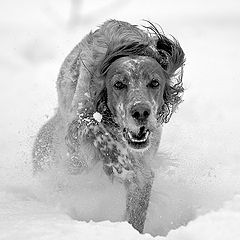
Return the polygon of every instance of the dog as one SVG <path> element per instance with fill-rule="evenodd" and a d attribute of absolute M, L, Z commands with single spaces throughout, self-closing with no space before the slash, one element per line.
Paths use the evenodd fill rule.
<path fill-rule="evenodd" d="M 99 171 L 103 172 L 109 179 L 109 183 L 119 182 L 125 188 L 125 208 L 122 220 L 126 220 L 137 230 L 141 233 L 143 232 L 154 176 L 151 166 L 151 161 L 154 157 L 159 146 L 163 124 L 168 122 L 181 101 L 184 90 L 182 81 L 185 56 L 181 46 L 175 38 L 170 39 L 160 32 L 154 24 L 148 22 L 149 26 L 141 28 L 122 21 L 108 20 L 95 31 L 88 34 L 71 52 L 66 58 L 61 67 L 57 81 L 58 101 L 58 108 L 56 113 L 40 130 L 36 138 L 33 149 L 33 170 L 35 175 L 48 169 L 61 168 L 66 170 L 69 175 L 74 175 L 92 172 L 96 164 L 101 166 Z"/>

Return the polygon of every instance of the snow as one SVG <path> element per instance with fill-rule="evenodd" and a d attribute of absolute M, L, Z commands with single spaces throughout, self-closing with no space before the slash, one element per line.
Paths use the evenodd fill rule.
<path fill-rule="evenodd" d="M 93 117 L 96 121 L 100 123 L 102 119 L 102 115 L 100 113 L 96 112 L 93 114 Z"/>
<path fill-rule="evenodd" d="M 240 233 L 239 227 L 240 219 L 240 195 L 234 197 L 232 201 L 226 203 L 223 208 L 222 208 L 217 211 L 213 211 L 203 216 L 198 217 L 195 221 L 190 222 L 187 227 L 180 227 L 179 229 L 171 231 L 168 236 L 168 239 L 195 239 L 193 240 L 211 239 L 215 240 L 220 239 L 239 239 Z"/>
<path fill-rule="evenodd" d="M 239 144 L 240 140 L 239 83 L 240 2 L 236 0 L 223 1 L 207 0 L 192 1 L 188 0 L 163 2 L 155 0 L 141 1 L 133 0 L 107 11 L 102 11 L 101 1 L 93 0 L 83 2 L 82 7 L 83 18 L 78 26 L 68 24 L 70 7 L 69 1 L 34 1 L 26 0 L 22 1 L 10 0 L 1 4 L 0 11 L 1 20 L 0 25 L 0 70 L 1 74 L 0 105 L 0 239 L 87 239 L 141 239 L 182 240 L 215 239 L 219 240 L 240 239 L 240 157 Z M 105 189 L 106 180 L 95 185 L 83 183 L 82 178 L 65 179 L 50 173 L 49 178 L 43 179 L 33 178 L 31 170 L 31 147 L 39 127 L 53 115 L 57 102 L 55 83 L 60 66 L 64 58 L 75 45 L 90 29 L 94 29 L 105 20 L 111 18 L 122 19 L 135 24 L 144 25 L 143 18 L 160 24 L 166 33 L 170 33 L 178 39 L 185 51 L 187 60 L 184 72 L 184 82 L 186 90 L 183 102 L 168 124 L 164 126 L 160 150 L 159 161 L 155 162 L 156 174 L 145 230 L 147 234 L 141 235 L 125 222 L 120 222 L 109 218 L 112 210 L 108 212 L 101 210 L 110 204 L 103 198 L 110 193 Z M 120 194 L 112 187 L 112 199 L 116 202 L 112 207 L 121 206 Z M 97 190 L 99 194 L 96 199 L 93 190 Z M 106 1 L 104 7 L 111 2 Z M 86 177 L 90 181 L 90 176 Z"/>
<path fill-rule="evenodd" d="M 40 203 L 29 196 L 18 196 L 18 194 L 9 192 L 1 193 L 1 199 L 5 199 L 1 203 L 1 209 L 0 211 L 1 217 L 0 221 L 1 231 L 0 239 L 14 239 L 12 240 L 20 239 L 111 239 L 112 236 L 116 236 L 115 239 L 151 239 L 150 236 L 141 236 L 138 232 L 134 231 L 130 225 L 126 223 L 112 223 L 108 221 L 105 221 L 98 224 L 91 221 L 89 223 L 73 220 L 68 216 L 56 210 L 54 210 Z M 121 236 L 124 232 L 128 233 L 124 236 Z"/>
<path fill-rule="evenodd" d="M 212 211 L 192 221 L 186 226 L 182 226 L 175 230 L 170 231 L 166 238 L 158 236 L 154 238 L 148 234 L 141 235 L 136 231 L 126 222 L 118 222 L 102 221 L 98 223 L 91 221 L 78 221 L 73 219 L 68 215 L 64 214 L 59 207 L 53 207 L 40 201 L 29 191 L 29 187 L 25 188 L 21 187 L 17 188 L 8 187 L 5 189 L 1 189 L 0 194 L 0 239 L 16 240 L 17 239 L 103 239 L 117 239 L 115 240 L 140 239 L 176 240 L 183 239 L 200 240 L 205 239 L 218 240 L 239 239 L 240 233 L 239 225 L 240 219 L 240 195 L 236 195 L 232 200 L 225 203 L 223 207 L 217 211 Z"/>

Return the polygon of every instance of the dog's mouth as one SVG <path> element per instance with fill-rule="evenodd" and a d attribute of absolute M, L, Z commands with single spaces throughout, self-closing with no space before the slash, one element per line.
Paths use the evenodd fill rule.
<path fill-rule="evenodd" d="M 138 132 L 136 133 L 130 130 L 125 128 L 123 132 L 124 132 L 124 136 L 130 146 L 135 149 L 141 149 L 145 148 L 149 145 L 149 141 L 150 131 L 149 129 L 145 129 L 147 128 L 143 126 L 141 127 L 140 127 Z"/>

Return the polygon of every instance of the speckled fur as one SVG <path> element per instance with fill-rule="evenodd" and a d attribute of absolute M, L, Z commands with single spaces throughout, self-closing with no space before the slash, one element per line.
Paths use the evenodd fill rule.
<path fill-rule="evenodd" d="M 114 20 L 108 20 L 96 32 L 91 32 L 79 42 L 66 58 L 61 67 L 57 81 L 58 101 L 58 109 L 56 114 L 40 129 L 33 148 L 33 169 L 35 174 L 50 168 L 63 168 L 70 174 L 79 174 L 90 171 L 100 162 L 104 173 L 109 176 L 110 182 L 119 181 L 125 186 L 126 194 L 126 207 L 124 217 L 132 226 L 140 232 L 144 232 L 144 227 L 154 174 L 149 163 L 157 150 L 160 141 L 161 125 L 156 131 L 158 136 L 153 147 L 144 153 L 135 152 L 128 149 L 122 138 L 122 134 L 118 129 L 113 118 L 109 117 L 108 121 L 97 122 L 93 115 L 96 111 L 96 104 L 99 100 L 104 86 L 104 75 L 101 68 L 110 62 L 112 53 L 117 49 L 118 53 L 122 51 L 119 46 L 134 43 L 139 43 L 140 47 L 147 46 L 147 50 L 136 52 L 140 55 L 143 54 L 155 56 L 164 69 L 169 79 L 169 89 L 165 95 L 167 105 L 161 110 L 162 122 L 167 122 L 165 113 L 169 114 L 172 110 L 172 106 L 177 106 L 181 99 L 176 97 L 182 90 L 181 80 L 171 87 L 173 77 L 182 76 L 182 72 L 176 76 L 176 71 L 182 68 L 184 61 L 184 55 L 177 42 L 169 40 L 163 35 L 159 35 L 156 29 L 152 28 L 154 33 L 150 33 L 128 23 Z M 164 49 L 158 49 L 159 45 Z M 117 106 L 121 111 L 121 105 Z"/>

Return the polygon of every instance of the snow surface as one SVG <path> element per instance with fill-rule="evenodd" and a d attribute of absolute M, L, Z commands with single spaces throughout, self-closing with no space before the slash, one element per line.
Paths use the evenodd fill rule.
<path fill-rule="evenodd" d="M 59 1 L 53 0 L 31 1 L 8 0 L 0 3 L 0 53 L 0 70 L 1 74 L 0 105 L 0 239 L 69 239 L 125 239 L 208 240 L 240 239 L 240 157 L 239 144 L 240 140 L 239 83 L 240 73 L 239 67 L 240 51 L 239 47 L 240 37 L 240 4 L 238 0 L 221 1 L 211 0 L 192 1 L 188 0 L 162 1 L 157 0 L 141 1 L 120 1 L 113 5 L 110 0 L 102 2 L 95 0 L 83 1 L 80 22 L 77 26 L 69 23 L 70 1 L 65 0 Z M 92 189 L 82 183 L 81 179 L 64 179 L 59 183 L 59 176 L 51 175 L 45 179 L 33 178 L 31 170 L 31 147 L 39 127 L 53 115 L 57 102 L 55 83 L 60 66 L 64 58 L 82 37 L 105 20 L 112 18 L 125 20 L 135 24 L 144 25 L 143 18 L 160 24 L 166 33 L 171 33 L 179 40 L 186 54 L 187 59 L 184 76 L 186 92 L 184 96 L 185 101 L 164 129 L 161 143 L 159 159 L 155 164 L 156 174 L 145 230 L 148 234 L 141 235 L 125 222 L 108 222 L 106 213 L 100 212 L 101 208 L 97 208 L 101 198 L 94 199 L 90 196 Z M 96 223 L 88 220 L 91 214 L 95 214 Z M 97 188 L 105 196 L 103 184 Z M 110 197 L 118 200 L 118 192 Z"/>

